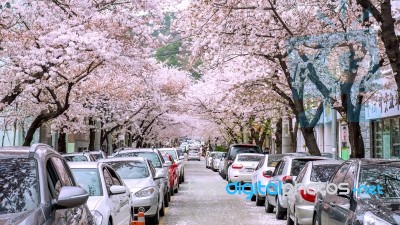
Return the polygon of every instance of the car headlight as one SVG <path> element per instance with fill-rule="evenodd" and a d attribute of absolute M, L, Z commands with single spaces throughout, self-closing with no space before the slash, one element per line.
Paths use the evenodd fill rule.
<path fill-rule="evenodd" d="M 103 218 L 102 214 L 98 211 L 96 210 L 92 210 L 91 212 L 95 220 L 96 225 L 101 225 Z"/>
<path fill-rule="evenodd" d="M 155 192 L 155 188 L 153 187 L 147 187 L 149 188 L 145 188 L 135 193 L 135 196 L 138 197 L 147 197 L 154 193 Z"/>
<path fill-rule="evenodd" d="M 371 212 L 367 212 L 364 214 L 363 223 L 365 225 L 390 225 L 392 224 L 382 219 L 375 215 Z"/>

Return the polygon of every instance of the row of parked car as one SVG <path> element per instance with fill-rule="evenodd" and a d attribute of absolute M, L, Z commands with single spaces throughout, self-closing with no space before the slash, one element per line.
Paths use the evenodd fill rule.
<path fill-rule="evenodd" d="M 254 145 L 232 145 L 227 153 L 215 152 L 211 153 L 206 159 L 206 167 L 219 172 L 222 178 L 227 180 L 228 184 L 233 182 L 250 183 L 255 191 L 251 199 L 258 206 L 264 206 L 266 214 L 275 212 L 277 220 L 287 219 L 287 225 L 298 224 L 330 225 L 347 224 L 363 224 L 367 225 L 378 224 L 382 225 L 395 224 L 400 224 L 400 159 L 365 159 L 335 160 L 329 157 L 310 156 L 305 153 L 273 154 L 265 154 Z M 293 187 L 293 191 L 281 189 L 288 187 Z M 263 189 L 259 189 L 258 185 L 263 185 Z M 231 184 L 229 187 L 234 188 Z"/>
<path fill-rule="evenodd" d="M 173 148 L 157 149 L 121 149 L 116 152 L 113 157 L 108 157 L 102 152 L 86 152 L 61 155 L 49 146 L 42 144 L 36 144 L 31 147 L 13 147 L 0 149 L 0 167 L 2 171 L 0 175 L 0 186 L 3 187 L 0 193 L 0 224 L 19 224 L 23 225 L 40 224 L 91 224 L 102 225 L 119 224 L 124 225 L 131 224 L 140 210 L 144 210 L 146 221 L 152 224 L 159 224 L 160 218 L 165 212 L 165 207 L 168 207 L 173 195 L 178 192 L 180 184 L 185 181 L 184 160 L 183 153 Z"/>

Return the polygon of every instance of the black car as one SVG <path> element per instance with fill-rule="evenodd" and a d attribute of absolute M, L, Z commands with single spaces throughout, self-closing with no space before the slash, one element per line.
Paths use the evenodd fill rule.
<path fill-rule="evenodd" d="M 34 144 L 31 148 L 27 147 L 6 147 L 0 148 L 0 187 L 2 187 L 0 193 L 0 224 L 27 225 L 48 225 L 52 224 L 63 225 L 75 224 L 90 225 L 94 224 L 93 217 L 89 209 L 85 203 L 88 199 L 89 195 L 86 191 L 77 185 L 70 169 L 63 157 L 49 146 L 42 144 Z"/>
<path fill-rule="evenodd" d="M 233 162 L 237 154 L 242 153 L 256 153 L 263 154 L 263 152 L 257 145 L 249 144 L 235 144 L 230 146 L 228 151 L 224 160 L 224 164 L 223 171 L 221 171 L 221 174 L 225 179 L 227 174 L 228 168 Z"/>
<path fill-rule="evenodd" d="M 343 163 L 331 178 L 325 191 L 317 193 L 316 205 L 314 209 L 313 224 L 317 225 L 346 224 L 378 224 L 383 225 L 400 224 L 400 160 L 364 159 L 352 159 Z M 336 188 L 341 184 L 344 188 Z M 348 184 L 348 187 L 344 186 L 342 184 Z"/>

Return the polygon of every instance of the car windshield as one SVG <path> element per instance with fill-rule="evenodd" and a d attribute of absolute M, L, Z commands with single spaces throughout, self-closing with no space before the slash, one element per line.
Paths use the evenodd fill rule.
<path fill-rule="evenodd" d="M 139 179 L 149 177 L 150 174 L 147 166 L 145 162 L 143 161 L 114 161 L 116 162 L 110 161 L 112 162 L 106 162 L 106 165 L 107 164 L 113 168 L 122 179 Z"/>
<path fill-rule="evenodd" d="M 310 177 L 310 181 L 313 182 L 327 182 L 331 176 L 335 173 L 335 171 L 339 168 L 340 164 L 327 164 L 325 165 L 316 165 L 312 166 L 312 169 Z"/>
<path fill-rule="evenodd" d="M 242 153 L 262 153 L 259 147 L 255 146 L 234 146 L 236 147 L 232 147 L 230 154 L 231 159 L 233 159 L 235 158 L 237 154 Z"/>
<path fill-rule="evenodd" d="M 319 160 L 317 159 L 293 159 L 291 167 L 291 171 L 290 175 L 293 176 L 297 176 L 303 168 L 307 162 L 312 161 Z"/>
<path fill-rule="evenodd" d="M 400 198 L 400 164 L 374 164 L 372 165 L 366 165 L 361 167 L 360 174 L 358 189 L 360 191 L 358 195 L 362 198 Z M 376 193 L 369 193 L 363 190 L 366 188 L 361 188 L 361 186 L 373 186 L 378 187 L 378 184 L 381 188 L 382 186 L 381 190 L 382 194 Z"/>
<path fill-rule="evenodd" d="M 261 160 L 264 156 L 262 155 L 239 155 L 238 158 L 237 162 L 238 161 L 244 161 L 257 162 Z"/>
<path fill-rule="evenodd" d="M 280 159 L 281 159 L 285 156 L 283 155 L 268 155 L 268 167 L 276 167 L 276 166 Z"/>
<path fill-rule="evenodd" d="M 62 156 L 67 160 L 65 161 L 72 162 L 77 162 L 88 161 L 87 157 L 86 157 L 83 155 L 75 155 L 71 156 Z"/>
<path fill-rule="evenodd" d="M 120 153 L 116 156 L 121 157 L 142 157 L 148 159 L 152 162 L 152 165 L 156 168 L 162 168 L 162 164 L 159 157 L 157 153 L 153 152 L 129 152 L 125 153 Z"/>
<path fill-rule="evenodd" d="M 101 182 L 99 174 L 98 169 L 84 169 L 78 168 L 80 169 L 74 168 L 76 169 L 71 169 L 75 178 L 75 179 L 80 186 L 88 192 L 90 196 L 103 196 Z"/>
<path fill-rule="evenodd" d="M 96 161 L 103 158 L 103 155 L 100 153 L 92 153 L 92 155 L 95 159 Z"/>
<path fill-rule="evenodd" d="M 214 158 L 219 159 L 221 159 L 223 155 L 222 153 L 218 153 L 216 154 L 215 154 Z"/>
<path fill-rule="evenodd" d="M 37 208 L 39 201 L 39 189 L 37 163 L 35 159 L 31 158 L 0 158 L 0 184 L 1 188 L 0 197 L 0 215 L 14 213 L 18 213 L 27 211 Z"/>
<path fill-rule="evenodd" d="M 177 156 L 175 151 L 173 150 L 161 150 L 161 152 L 166 153 L 167 153 L 172 156 L 173 159 L 176 160 L 177 160 Z"/>

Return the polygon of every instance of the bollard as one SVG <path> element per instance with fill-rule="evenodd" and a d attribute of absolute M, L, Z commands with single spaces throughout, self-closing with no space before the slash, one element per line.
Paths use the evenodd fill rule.
<path fill-rule="evenodd" d="M 142 207 L 140 207 L 138 211 L 139 211 L 138 213 L 138 217 L 137 221 L 133 221 L 132 220 L 131 225 L 145 225 L 145 217 L 144 213 L 145 209 Z"/>

